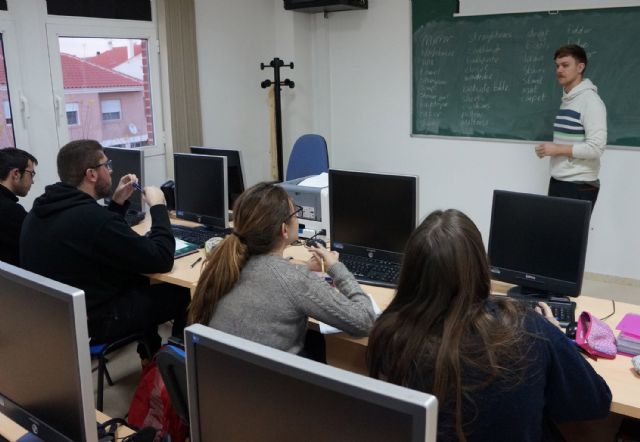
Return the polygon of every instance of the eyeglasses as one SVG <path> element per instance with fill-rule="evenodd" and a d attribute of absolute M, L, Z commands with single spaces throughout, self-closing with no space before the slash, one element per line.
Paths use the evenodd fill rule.
<path fill-rule="evenodd" d="M 105 162 L 89 168 L 94 169 L 96 169 L 100 167 L 105 166 L 108 170 L 112 170 L 113 161 L 112 160 L 108 160 Z"/>
<path fill-rule="evenodd" d="M 24 174 L 24 173 L 28 173 L 31 175 L 32 181 L 36 175 L 36 174 L 35 170 L 32 170 L 24 169 L 20 171 Z"/>
<path fill-rule="evenodd" d="M 303 214 L 303 207 L 298 205 L 294 205 L 295 209 L 295 211 L 286 217 L 283 222 L 285 222 L 286 223 L 290 218 L 294 216 L 299 217 Z"/>

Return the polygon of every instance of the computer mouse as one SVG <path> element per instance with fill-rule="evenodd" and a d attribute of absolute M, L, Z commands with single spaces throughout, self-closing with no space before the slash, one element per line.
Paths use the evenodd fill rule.
<path fill-rule="evenodd" d="M 566 327 L 565 332 L 566 336 L 571 339 L 575 341 L 577 329 L 577 322 L 570 322 Z"/>
<path fill-rule="evenodd" d="M 313 238 L 308 240 L 307 240 L 305 244 L 309 247 L 316 247 L 319 245 L 321 245 L 326 248 L 326 243 L 323 239 L 317 238 Z"/>

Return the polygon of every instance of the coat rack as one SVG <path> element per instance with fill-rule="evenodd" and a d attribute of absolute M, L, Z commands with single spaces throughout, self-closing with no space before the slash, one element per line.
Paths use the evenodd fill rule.
<path fill-rule="evenodd" d="M 264 88 L 274 85 L 275 107 L 276 133 L 276 141 L 278 173 L 278 180 L 282 182 L 284 178 L 283 167 L 282 125 L 281 112 L 281 86 L 287 86 L 291 88 L 295 88 L 295 83 L 288 78 L 281 82 L 280 79 L 280 68 L 285 67 L 294 68 L 294 63 L 284 64 L 283 60 L 276 57 L 267 65 L 260 63 L 261 71 L 268 67 L 274 68 L 274 80 L 272 81 L 267 79 L 261 82 L 261 87 Z"/>

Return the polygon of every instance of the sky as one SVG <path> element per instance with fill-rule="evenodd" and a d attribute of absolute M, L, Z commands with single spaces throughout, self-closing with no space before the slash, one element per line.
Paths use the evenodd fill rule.
<path fill-rule="evenodd" d="M 70 54 L 82 58 L 94 56 L 98 52 L 103 52 L 109 50 L 109 41 L 111 41 L 114 47 L 126 46 L 129 39 L 98 38 L 86 37 L 60 37 L 59 40 L 60 48 L 60 52 Z M 139 43 L 140 39 L 133 39 L 133 43 Z"/>

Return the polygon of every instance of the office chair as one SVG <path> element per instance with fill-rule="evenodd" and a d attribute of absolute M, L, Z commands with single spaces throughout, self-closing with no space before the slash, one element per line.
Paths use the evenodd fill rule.
<path fill-rule="evenodd" d="M 108 360 L 105 356 L 133 342 L 138 341 L 144 343 L 143 335 L 140 333 L 135 333 L 114 341 L 100 344 L 90 344 L 90 355 L 92 359 L 97 359 L 98 363 L 96 368 L 98 372 L 98 381 L 97 392 L 96 409 L 103 412 L 104 379 L 106 378 L 108 385 L 113 386 L 114 384 L 107 369 L 107 365 Z"/>
<path fill-rule="evenodd" d="M 324 137 L 314 134 L 307 134 L 298 138 L 294 144 L 289 159 L 287 167 L 286 176 L 287 181 L 294 179 L 312 175 L 316 175 L 329 170 L 329 162 L 328 158 L 327 145 Z"/>
<path fill-rule="evenodd" d="M 189 422 L 189 418 L 186 371 L 186 362 L 184 349 L 177 345 L 170 344 L 161 348 L 158 353 L 156 358 L 156 362 L 170 399 L 173 406 L 176 412 L 183 422 L 188 426 Z"/>

